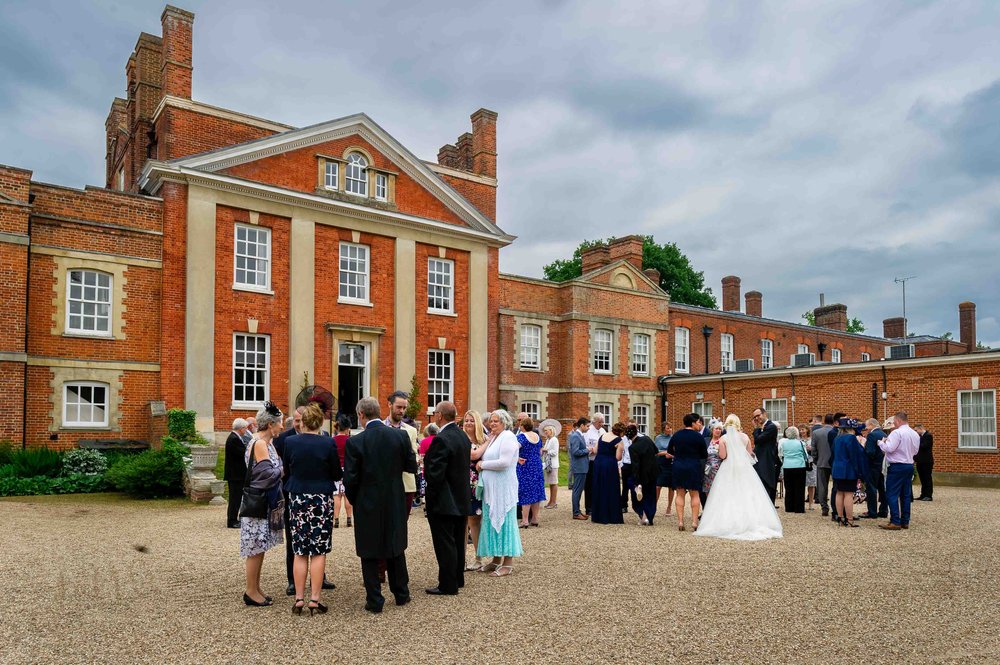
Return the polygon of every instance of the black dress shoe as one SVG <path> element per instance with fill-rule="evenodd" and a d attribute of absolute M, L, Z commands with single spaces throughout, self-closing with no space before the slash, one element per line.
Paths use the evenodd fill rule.
<path fill-rule="evenodd" d="M 295 588 L 294 584 L 289 584 L 286 588 L 286 596 L 294 596 L 295 592 Z"/>
<path fill-rule="evenodd" d="M 331 590 L 336 588 L 336 585 L 325 578 L 324 578 L 322 583 L 322 587 L 321 588 L 325 590 Z"/>
<path fill-rule="evenodd" d="M 438 587 L 426 588 L 425 592 L 430 595 L 457 595 L 457 591 L 453 592 L 449 592 L 443 591 Z"/>
<path fill-rule="evenodd" d="M 823 508 L 822 511 L 822 516 L 824 517 L 829 516 L 829 509 L 827 508 Z"/>
<path fill-rule="evenodd" d="M 412 598 L 408 595 L 404 596 L 397 596 L 395 599 L 395 604 L 398 606 L 403 606 L 411 602 Z"/>
<path fill-rule="evenodd" d="M 364 609 L 369 612 L 375 614 L 382 613 L 383 609 L 382 606 L 369 603 L 365 603 Z"/>
<path fill-rule="evenodd" d="M 922 501 L 933 501 L 933 498 L 931 497 L 923 497 L 918 500 Z"/>
<path fill-rule="evenodd" d="M 234 529 L 239 529 L 241 524 L 237 521 L 234 522 L 228 522 L 227 524 L 227 528 Z"/>

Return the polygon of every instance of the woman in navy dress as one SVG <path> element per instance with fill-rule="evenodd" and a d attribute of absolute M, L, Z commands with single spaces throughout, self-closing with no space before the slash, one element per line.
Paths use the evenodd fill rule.
<path fill-rule="evenodd" d="M 673 434 L 667 450 L 673 457 L 672 477 L 676 494 L 675 504 L 679 531 L 685 531 L 684 518 L 685 498 L 690 497 L 693 530 L 697 529 L 701 508 L 699 493 L 703 488 L 704 466 L 708 455 L 707 443 L 701 433 L 702 421 L 700 414 L 692 413 L 684 416 L 685 429 Z"/>
<path fill-rule="evenodd" d="M 522 510 L 523 520 L 519 528 L 534 527 L 539 526 L 538 518 L 541 502 L 545 500 L 544 474 L 541 456 L 541 450 L 543 443 L 539 434 L 533 431 L 534 424 L 530 418 L 524 418 L 519 424 L 519 431 L 516 438 L 520 445 L 519 457 L 516 469 L 516 475 L 518 482 L 518 505 L 527 508 Z"/>
<path fill-rule="evenodd" d="M 620 500 L 621 487 L 618 463 L 623 455 L 623 445 L 622 436 L 625 430 L 624 423 L 615 423 L 610 432 L 603 435 L 598 441 L 598 449 L 594 462 L 592 483 L 594 496 L 592 506 L 591 521 L 595 523 L 608 524 L 623 524 L 623 518 Z"/>

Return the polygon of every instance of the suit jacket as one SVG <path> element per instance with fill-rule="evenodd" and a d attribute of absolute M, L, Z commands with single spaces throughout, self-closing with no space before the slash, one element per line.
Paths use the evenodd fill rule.
<path fill-rule="evenodd" d="M 885 432 L 880 428 L 873 428 L 866 436 L 866 440 L 864 448 L 870 470 L 881 474 L 884 456 L 884 454 L 878 446 L 878 442 L 886 437 Z"/>
<path fill-rule="evenodd" d="M 356 553 L 361 558 L 388 559 L 401 555 L 407 547 L 407 518 L 402 473 L 416 473 L 417 463 L 407 433 L 387 426 L 383 422 L 376 420 L 368 423 L 364 430 L 348 439 L 346 444 L 343 481 L 346 495 L 354 508 Z"/>
<path fill-rule="evenodd" d="M 755 429 L 753 433 L 754 447 L 754 452 L 758 460 L 755 469 L 766 487 L 775 488 L 777 484 L 779 462 L 777 441 L 778 435 L 777 426 L 768 419 L 761 428 Z"/>
<path fill-rule="evenodd" d="M 933 436 L 929 431 L 925 431 L 920 437 L 920 440 L 918 452 L 914 459 L 914 464 L 933 464 L 934 461 L 932 448 L 933 446 Z"/>
<path fill-rule="evenodd" d="M 654 442 L 647 435 L 639 435 L 630 444 L 631 467 L 632 473 L 638 483 L 650 487 L 654 485 L 659 472 L 657 457 L 658 450 Z"/>
<path fill-rule="evenodd" d="M 816 467 L 830 469 L 832 466 L 832 448 L 830 443 L 829 434 L 834 428 L 828 425 L 825 425 L 812 432 L 811 437 L 812 448 L 816 457 Z"/>
<path fill-rule="evenodd" d="M 426 507 L 428 515 L 461 516 L 468 516 L 471 502 L 470 487 L 470 458 L 471 446 L 468 436 L 455 423 L 446 426 L 434 437 L 424 457 L 424 476 L 426 483 Z"/>
<path fill-rule="evenodd" d="M 568 449 L 570 461 L 570 474 L 586 474 L 589 469 L 589 453 L 587 449 L 586 439 L 580 431 L 575 429 L 568 435 Z"/>
<path fill-rule="evenodd" d="M 241 437 L 235 432 L 230 432 L 225 445 L 224 470 L 224 480 L 231 481 L 244 481 L 246 476 L 247 467 L 245 459 L 246 445 Z"/>

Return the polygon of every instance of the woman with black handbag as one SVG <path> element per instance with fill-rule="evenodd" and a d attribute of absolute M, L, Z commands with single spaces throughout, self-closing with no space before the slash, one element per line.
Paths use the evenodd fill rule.
<path fill-rule="evenodd" d="M 784 479 L 785 501 L 785 513 L 805 513 L 806 478 L 807 468 L 810 464 L 809 457 L 803 443 L 799 438 L 799 428 L 790 425 L 784 432 L 785 437 L 779 443 L 779 449 L 782 459 L 782 471 Z"/>
<path fill-rule="evenodd" d="M 271 441 L 282 431 L 282 413 L 272 402 L 267 402 L 264 408 L 257 412 L 256 419 L 258 429 L 245 454 L 247 469 L 240 511 L 240 553 L 246 564 L 246 589 L 242 599 L 247 606 L 261 607 L 272 605 L 272 598 L 261 591 L 260 584 L 261 571 L 265 552 L 275 546 L 283 543 L 283 501 L 281 491 L 282 462 Z"/>

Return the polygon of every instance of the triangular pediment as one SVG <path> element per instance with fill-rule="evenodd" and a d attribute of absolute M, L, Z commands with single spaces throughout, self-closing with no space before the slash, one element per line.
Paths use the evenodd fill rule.
<path fill-rule="evenodd" d="M 571 281 L 579 283 L 597 284 L 654 293 L 662 293 L 659 284 L 654 282 L 642 271 L 626 260 L 620 259 L 600 268 L 586 273 Z"/>

